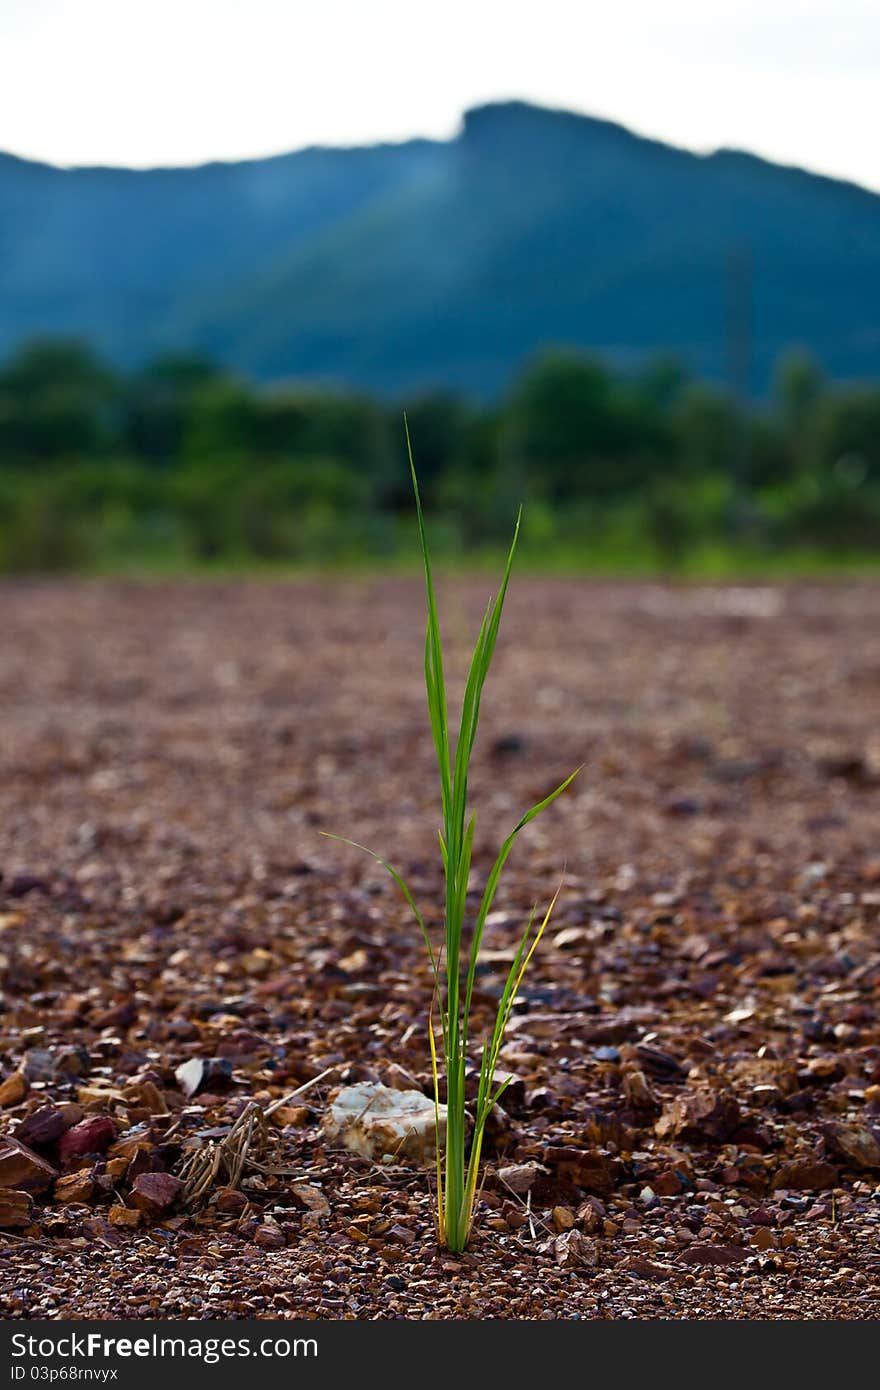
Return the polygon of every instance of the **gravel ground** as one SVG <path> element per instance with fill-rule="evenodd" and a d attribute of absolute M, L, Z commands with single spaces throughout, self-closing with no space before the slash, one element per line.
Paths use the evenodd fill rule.
<path fill-rule="evenodd" d="M 436 787 L 421 686 L 423 607 L 418 583 L 6 583 L 0 591 L 0 967 L 0 1218 L 0 1305 L 8 1317 L 635 1318 L 871 1318 L 880 1315 L 880 637 L 873 585 L 710 588 L 520 580 L 514 584 L 486 702 L 474 773 L 476 890 L 501 835 L 576 764 L 586 764 L 572 790 L 520 838 L 492 917 L 476 1006 L 487 1021 L 532 898 L 548 899 L 568 863 L 557 914 L 519 1001 L 503 1063 L 516 1077 L 489 1153 L 477 1233 L 468 1254 L 453 1258 L 435 1247 L 428 1176 L 415 1167 L 356 1158 L 322 1138 L 320 1118 L 333 1086 L 362 1080 L 429 1088 L 424 1021 L 431 985 L 417 934 L 393 885 L 371 861 L 317 834 L 327 828 L 388 853 L 439 924 Z M 197 1146 L 223 1138 L 248 1101 L 263 1107 L 330 1071 L 269 1119 L 239 1191 L 215 1183 L 201 1211 L 183 1211 L 175 1175 Z M 454 581 L 442 595 L 457 682 L 489 585 Z"/>

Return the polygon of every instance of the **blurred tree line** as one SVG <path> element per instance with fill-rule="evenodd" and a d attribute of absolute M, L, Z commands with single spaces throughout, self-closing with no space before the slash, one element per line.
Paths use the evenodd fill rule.
<path fill-rule="evenodd" d="M 405 403 L 424 492 L 436 518 L 437 539 L 449 558 L 491 549 L 507 539 L 513 506 L 522 498 L 529 506 L 526 548 L 540 565 L 676 568 L 726 555 L 773 561 L 800 553 L 820 562 L 870 556 L 880 546 L 880 386 L 831 384 L 807 354 L 793 353 L 780 362 L 770 399 L 745 412 L 723 388 L 694 379 L 675 360 L 657 360 L 638 374 L 622 375 L 584 354 L 553 351 L 529 363 L 504 398 L 487 406 L 444 391 L 416 396 Z M 24 345 L 0 367 L 0 568 L 9 571 L 266 563 L 343 564 L 407 557 L 413 542 L 401 403 L 389 404 L 352 392 L 293 385 L 257 387 L 198 357 L 167 357 L 125 375 L 112 370 L 82 343 L 52 340 Z"/>

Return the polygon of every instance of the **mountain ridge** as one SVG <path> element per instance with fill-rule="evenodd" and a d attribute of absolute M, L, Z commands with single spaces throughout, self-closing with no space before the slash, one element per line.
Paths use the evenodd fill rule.
<path fill-rule="evenodd" d="M 332 144 L 318 142 L 240 159 L 213 158 L 185 164 L 125 165 L 96 163 L 65 165 L 0 148 L 0 159 L 66 174 L 103 172 L 140 175 L 144 174 L 189 173 L 211 169 L 270 164 L 309 154 L 355 153 L 366 150 L 393 150 L 405 147 L 432 147 L 448 145 L 461 138 L 469 119 L 484 112 L 507 112 L 518 109 L 528 112 L 560 117 L 621 133 L 641 143 L 673 151 L 701 160 L 711 160 L 721 156 L 735 156 L 762 165 L 859 191 L 871 198 L 880 197 L 880 192 L 854 180 L 796 163 L 774 160 L 742 146 L 722 145 L 702 150 L 677 145 L 660 137 L 648 135 L 614 119 L 535 103 L 524 99 L 511 98 L 485 101 L 464 110 L 458 132 L 447 139 L 416 135 L 395 140 Z"/>
<path fill-rule="evenodd" d="M 301 377 L 392 393 L 441 386 L 488 395 L 504 387 L 522 358 L 547 343 L 596 351 L 625 367 L 673 351 L 699 374 L 720 377 L 725 370 L 730 258 L 744 253 L 752 264 L 754 386 L 765 386 L 776 357 L 792 344 L 808 346 L 834 377 L 880 374 L 880 195 L 856 184 L 730 148 L 697 154 L 633 132 L 616 122 L 513 101 L 487 103 L 465 113 L 460 132 L 449 141 L 416 139 L 359 146 L 320 146 L 248 160 L 136 170 L 94 165 L 66 169 L 0 152 L 0 352 L 36 334 L 78 334 L 125 366 L 166 351 L 200 351 L 262 379 Z"/>

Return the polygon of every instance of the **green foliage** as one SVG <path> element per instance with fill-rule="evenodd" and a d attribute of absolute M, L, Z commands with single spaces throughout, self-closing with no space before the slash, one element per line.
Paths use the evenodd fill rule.
<path fill-rule="evenodd" d="M 160 464 L 172 464 L 181 454 L 188 431 L 204 397 L 215 394 L 226 382 L 226 375 L 212 363 L 199 357 L 174 356 L 156 360 L 134 375 L 127 387 L 122 403 L 125 424 L 123 431 L 125 447 L 138 457 Z"/>
<path fill-rule="evenodd" d="M 681 471 L 691 477 L 729 471 L 735 443 L 737 424 L 736 411 L 728 395 L 705 383 L 692 383 L 683 392 L 674 415 L 673 425 L 677 457 Z"/>
<path fill-rule="evenodd" d="M 438 766 L 442 828 L 438 835 L 445 879 L 445 933 L 442 948 L 434 950 L 424 920 L 403 877 L 380 856 L 372 855 L 386 868 L 403 893 L 422 932 L 433 971 L 445 1064 L 446 1120 L 445 1156 L 441 1154 L 439 1114 L 440 1084 L 432 1011 L 428 1024 L 437 1124 L 437 1214 L 439 1239 L 453 1251 L 463 1251 L 470 1236 L 485 1126 L 507 1083 L 496 1080 L 500 1051 L 521 980 L 550 918 L 559 889 L 538 927 L 534 929 L 536 909 L 532 910 L 501 993 L 492 1030 L 483 1041 L 472 1134 L 468 1143 L 466 1076 L 473 1018 L 473 995 L 483 935 L 501 875 L 519 832 L 542 812 L 572 783 L 575 771 L 552 792 L 523 815 L 503 843 L 491 869 L 468 938 L 466 908 L 476 821 L 468 802 L 468 774 L 477 732 L 484 685 L 492 662 L 520 528 L 518 517 L 498 595 L 488 604 L 472 656 L 464 692 L 457 738 L 451 743 L 442 642 L 429 547 L 417 478 L 410 450 L 409 455 L 426 589 L 427 615 L 424 667 L 429 718 Z"/>
<path fill-rule="evenodd" d="M 626 375 L 568 349 L 529 360 L 506 397 L 481 405 L 449 391 L 419 394 L 407 405 L 424 457 L 419 483 L 435 517 L 435 542 L 446 560 L 495 558 L 505 549 L 510 493 L 527 498 L 531 525 L 522 560 L 546 568 L 699 569 L 706 555 L 777 567 L 806 546 L 822 563 L 875 555 L 880 490 L 880 385 L 833 385 L 800 350 L 781 359 L 770 398 L 747 412 L 717 385 L 690 379 L 680 362 L 666 357 Z M 42 340 L 21 348 L 0 367 L 0 570 L 344 565 L 417 559 L 406 524 L 405 452 L 397 437 L 400 406 L 356 393 L 291 383 L 260 389 L 198 356 L 161 358 L 124 376 L 111 371 L 78 342 Z"/>
<path fill-rule="evenodd" d="M 117 388 L 115 378 L 87 348 L 75 342 L 44 340 L 23 347 L 0 371 L 0 458 L 42 461 L 73 454 L 85 456 L 104 452 L 113 435 L 113 404 Z"/>
<path fill-rule="evenodd" d="M 544 497 L 560 504 L 575 496 L 605 496 L 625 493 L 650 478 L 670 452 L 671 440 L 668 425 L 654 395 L 636 384 L 614 377 L 599 363 L 569 352 L 541 357 L 522 377 L 510 400 L 505 443 L 511 468 L 521 477 L 530 479 Z"/>
<path fill-rule="evenodd" d="M 796 350 L 785 355 L 778 364 L 774 379 L 774 393 L 780 406 L 783 422 L 791 429 L 799 429 L 809 424 L 825 391 L 825 384 L 820 368 L 810 354 L 802 350 Z"/>
<path fill-rule="evenodd" d="M 839 391 L 822 403 L 817 415 L 817 435 L 821 462 L 839 472 L 869 484 L 880 484 L 880 390 L 875 387 L 854 387 Z"/>

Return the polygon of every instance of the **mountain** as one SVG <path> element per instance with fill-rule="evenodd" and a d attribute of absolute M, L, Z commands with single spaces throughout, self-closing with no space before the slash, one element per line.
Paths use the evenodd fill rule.
<path fill-rule="evenodd" d="M 392 393 L 445 384 L 487 395 L 501 387 L 528 353 L 547 343 L 584 346 L 628 366 L 660 352 L 675 352 L 701 374 L 724 374 L 731 288 L 751 301 L 733 317 L 751 322 L 755 386 L 766 384 L 776 356 L 792 344 L 807 345 L 831 375 L 841 377 L 880 376 L 880 194 L 726 149 L 704 157 L 640 137 L 611 122 L 510 102 L 469 110 L 457 138 L 348 149 L 313 148 L 269 159 L 145 171 L 104 168 L 61 169 L 0 154 L 0 353 L 37 334 L 78 334 L 123 365 L 166 351 L 201 350 L 264 380 L 290 377 L 335 380 Z M 731 263 L 749 267 L 732 279 Z"/>

